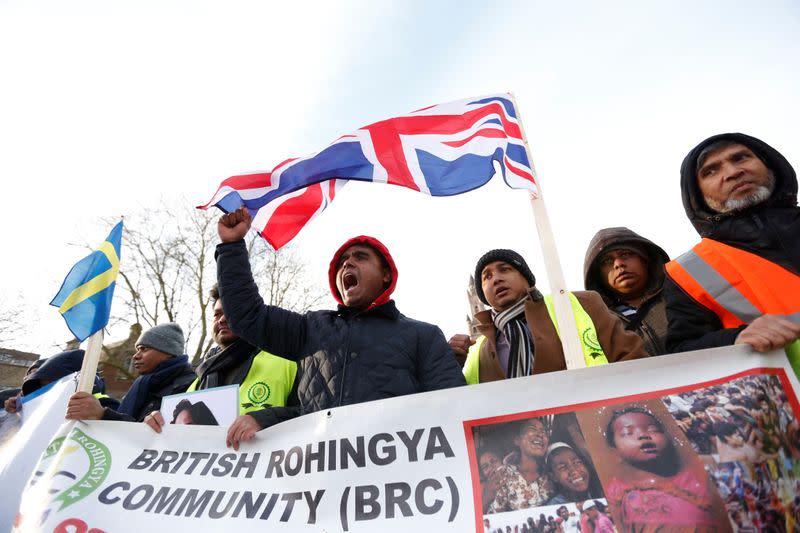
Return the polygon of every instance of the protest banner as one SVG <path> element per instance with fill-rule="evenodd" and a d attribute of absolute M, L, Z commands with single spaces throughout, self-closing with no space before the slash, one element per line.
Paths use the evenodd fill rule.
<path fill-rule="evenodd" d="M 60 427 L 65 422 L 64 417 L 69 396 L 75 391 L 77 374 L 72 374 L 53 383 L 45 393 L 30 396 L 34 397 L 23 403 L 22 416 L 24 423 L 17 428 L 17 433 L 0 447 L 0 484 L 4 491 L 4 497 L 0 499 L 0 531 L 9 531 L 19 506 L 22 492 L 40 458 L 42 451 L 52 442 Z"/>
<path fill-rule="evenodd" d="M 24 495 L 16 531 L 150 531 L 270 530 L 275 531 L 493 531 L 541 521 L 566 524 L 612 519 L 619 531 L 643 530 L 655 520 L 668 530 L 731 531 L 731 521 L 765 528 L 770 520 L 791 521 L 800 468 L 797 381 L 783 352 L 756 354 L 747 347 L 729 347 L 515 379 L 354 405 L 310 414 L 261 432 L 237 452 L 225 447 L 225 427 L 176 426 L 158 436 L 143 424 L 104 422 L 77 423 L 63 431 L 46 450 Z M 495 468 L 485 468 L 485 449 L 495 452 Z M 703 420 L 714 420 L 714 432 Z"/>
<path fill-rule="evenodd" d="M 0 450 L 17 432 L 21 424 L 21 417 L 14 413 L 9 413 L 4 409 L 0 409 Z"/>

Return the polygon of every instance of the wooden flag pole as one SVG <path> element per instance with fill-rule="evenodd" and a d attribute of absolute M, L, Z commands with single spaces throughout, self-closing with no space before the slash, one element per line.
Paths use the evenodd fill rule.
<path fill-rule="evenodd" d="M 94 386 L 95 377 L 102 348 L 103 338 L 103 330 L 102 328 L 88 338 L 87 345 L 80 372 L 77 392 L 86 392 L 91 394 Z"/>
<path fill-rule="evenodd" d="M 517 103 L 512 92 L 511 94 L 527 156 L 537 184 L 538 196 L 531 193 L 530 198 L 550 287 L 558 329 L 568 369 L 582 368 L 586 366 L 580 342 L 579 332 L 575 321 L 554 238 L 543 198 L 542 188 L 539 177 L 534 168 L 533 161 Z"/>

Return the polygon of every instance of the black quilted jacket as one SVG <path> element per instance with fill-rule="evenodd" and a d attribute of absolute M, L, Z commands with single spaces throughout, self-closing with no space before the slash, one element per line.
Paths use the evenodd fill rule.
<path fill-rule="evenodd" d="M 398 311 L 392 301 L 362 312 L 355 312 L 341 305 L 338 311 L 316 311 L 300 314 L 264 304 L 253 281 L 244 241 L 218 244 L 216 253 L 219 289 L 225 315 L 233 331 L 248 342 L 278 356 L 297 361 L 297 393 L 303 414 L 338 406 L 463 385 L 465 380 L 440 329 L 433 325 L 407 318 Z"/>

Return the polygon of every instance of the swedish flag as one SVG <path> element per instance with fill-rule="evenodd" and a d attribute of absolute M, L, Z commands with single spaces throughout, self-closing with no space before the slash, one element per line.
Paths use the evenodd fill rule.
<path fill-rule="evenodd" d="M 119 222 L 112 230 L 106 240 L 98 249 L 74 265 L 66 277 L 58 293 L 49 304 L 58 307 L 71 332 L 81 342 L 107 325 L 109 318 L 110 308 L 120 263 L 121 241 L 123 223 Z"/>

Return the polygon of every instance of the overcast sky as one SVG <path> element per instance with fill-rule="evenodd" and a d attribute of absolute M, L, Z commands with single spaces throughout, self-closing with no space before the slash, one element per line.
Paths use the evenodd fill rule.
<path fill-rule="evenodd" d="M 497 92 L 515 93 L 548 209 L 568 286 L 582 290 L 582 259 L 591 236 L 602 227 L 625 225 L 658 243 L 674 258 L 699 240 L 683 213 L 678 182 L 680 161 L 695 144 L 715 133 L 738 130 L 764 139 L 796 165 L 800 159 L 796 128 L 800 121 L 800 3 L 793 1 L 546 2 L 408 1 L 401 2 L 81 1 L 0 0 L 0 174 L 6 199 L 2 213 L 3 257 L 0 263 L 0 298 L 11 302 L 19 294 L 31 333 L 14 347 L 46 352 L 71 337 L 56 309 L 48 306 L 68 269 L 87 252 L 73 243 L 101 242 L 109 228 L 98 219 L 126 214 L 182 194 L 194 205 L 206 202 L 223 178 L 246 171 L 268 169 L 287 158 L 318 151 L 340 135 L 370 123 L 428 105 Z M 400 272 L 395 298 L 403 314 L 440 325 L 447 336 L 465 330 L 466 284 L 479 256 L 493 247 L 518 249 L 527 259 L 545 293 L 548 286 L 530 205 L 525 192 L 509 190 L 498 178 L 485 187 L 457 197 L 432 198 L 398 187 L 353 183 L 294 242 L 311 264 L 309 274 L 323 281 L 331 254 L 347 237 L 366 233 L 380 238 L 393 253 Z M 108 339 L 125 338 L 127 326 L 111 329 Z"/>

